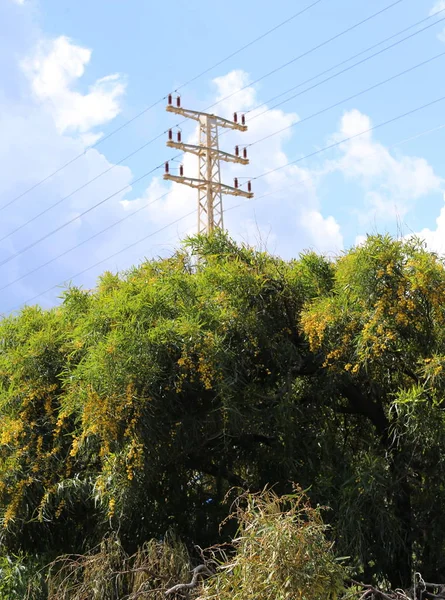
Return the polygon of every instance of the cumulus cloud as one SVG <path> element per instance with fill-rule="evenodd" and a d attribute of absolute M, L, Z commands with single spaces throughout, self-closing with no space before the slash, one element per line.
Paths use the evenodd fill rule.
<path fill-rule="evenodd" d="M 444 205 L 441 210 L 439 215 L 436 220 L 436 229 L 425 228 L 416 234 L 419 238 L 425 241 L 429 249 L 445 257 L 445 193 L 444 195 Z"/>
<path fill-rule="evenodd" d="M 429 14 L 431 15 L 439 11 L 444 10 L 445 10 L 445 0 L 437 0 L 433 6 Z M 437 37 L 443 42 L 445 42 L 445 29 L 443 29 L 438 35 Z"/>
<path fill-rule="evenodd" d="M 249 167 L 222 163 L 222 181 L 232 186 L 234 177 L 244 183 L 250 178 L 261 177 L 253 180 L 255 199 L 251 201 L 229 196 L 224 197 L 225 211 L 225 227 L 238 239 L 252 239 L 252 221 L 254 213 L 255 228 L 260 231 L 280 231 L 278 249 L 282 255 L 295 256 L 301 250 L 309 247 L 328 252 L 337 252 L 343 248 L 343 240 L 339 226 L 332 216 L 324 217 L 319 206 L 314 178 L 310 171 L 296 166 L 284 166 L 289 160 L 283 146 L 292 134 L 291 130 L 287 129 L 266 142 L 248 148 L 251 163 Z M 278 130 L 284 129 L 299 119 L 297 114 L 275 109 L 263 115 L 266 108 L 254 109 L 259 103 L 256 89 L 249 85 L 249 75 L 241 70 L 236 70 L 214 79 L 215 99 L 219 106 L 211 109 L 224 117 L 231 118 L 234 112 L 247 113 L 248 132 L 243 133 L 226 130 L 220 132 L 220 148 L 233 153 L 235 145 L 247 145 Z M 136 205 L 153 201 L 170 189 L 169 196 L 149 208 L 151 219 L 159 226 L 195 208 L 197 203 L 197 191 L 179 184 L 166 185 L 160 178 L 155 178 L 144 195 L 138 201 L 124 204 L 128 211 Z M 184 174 L 193 177 L 198 177 L 197 158 L 187 154 L 184 158 Z M 196 214 L 184 221 L 186 233 L 196 231 Z M 196 129 L 186 142 L 196 143 L 197 134 Z M 177 167 L 172 163 L 173 173 Z M 271 173 L 276 167 L 280 170 Z M 234 93 L 243 88 L 240 93 Z"/>
<path fill-rule="evenodd" d="M 396 157 L 383 145 L 374 139 L 372 130 L 340 145 L 340 157 L 327 163 L 327 169 L 341 172 L 346 179 L 358 182 L 364 188 L 366 207 L 361 212 L 362 222 L 368 222 L 371 218 L 392 219 L 395 215 L 403 216 L 412 208 L 415 202 L 431 193 L 441 190 L 442 180 L 435 173 L 430 164 L 423 158 L 407 156 Z M 370 117 L 357 110 L 352 110 L 345 113 L 342 117 L 339 130 L 334 136 L 334 140 L 341 140 L 371 129 L 372 123 Z"/>
<path fill-rule="evenodd" d="M 92 50 L 74 44 L 69 38 L 62 36 L 52 40 L 41 40 L 33 55 L 23 60 L 22 67 L 30 82 L 31 88 L 37 100 L 43 103 L 54 117 L 59 132 L 79 132 L 84 133 L 111 120 L 120 113 L 120 100 L 125 91 L 125 84 L 119 74 L 108 75 L 98 80 L 89 87 L 88 93 L 83 94 L 73 88 L 78 79 L 84 75 L 85 69 L 91 59 Z"/>

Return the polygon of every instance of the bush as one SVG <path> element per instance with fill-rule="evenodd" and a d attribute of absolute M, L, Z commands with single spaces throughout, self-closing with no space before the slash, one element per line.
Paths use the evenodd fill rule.
<path fill-rule="evenodd" d="M 293 494 L 280 497 L 269 489 L 257 494 L 246 493 L 236 501 L 233 517 L 237 519 L 239 524 L 238 534 L 233 541 L 234 553 L 229 555 L 217 549 L 214 554 L 219 563 L 216 575 L 205 582 L 200 600 L 241 600 L 324 600 L 336 597 L 341 593 L 346 576 L 346 572 L 334 555 L 332 545 L 325 536 L 326 528 L 321 518 L 320 509 L 311 507 L 305 494 L 298 487 Z"/>
<path fill-rule="evenodd" d="M 40 568 L 41 566 L 32 558 L 21 555 L 5 555 L 0 557 L 0 600 L 23 600 L 28 597 L 31 600 L 46 600 L 46 596 L 44 580 L 44 576 Z"/>

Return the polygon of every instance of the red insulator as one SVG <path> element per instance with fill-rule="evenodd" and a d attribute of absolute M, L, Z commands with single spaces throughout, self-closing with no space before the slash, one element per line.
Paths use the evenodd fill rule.
<path fill-rule="evenodd" d="M 177 107 L 179 108 L 181 105 L 180 96 L 178 96 L 177 99 Z"/>
<path fill-rule="evenodd" d="M 168 161 L 166 162 L 165 163 L 165 173 L 168 174 L 169 172 L 169 165 Z"/>
<path fill-rule="evenodd" d="M 177 141 L 180 142 L 181 142 L 181 131 L 178 131 L 177 134 Z"/>
<path fill-rule="evenodd" d="M 238 179 L 236 178 L 234 178 L 234 187 L 237 188 L 238 188 Z"/>
<path fill-rule="evenodd" d="M 182 163 L 179 168 L 180 177 L 181 176 L 183 176 L 183 172 L 184 172 Z"/>
<path fill-rule="evenodd" d="M 169 94 L 168 97 L 168 104 L 171 105 L 172 105 L 172 94 Z"/>
<path fill-rule="evenodd" d="M 247 187 L 249 194 L 252 190 L 251 181 L 248 181 L 247 186 Z"/>
<path fill-rule="evenodd" d="M 235 111 L 233 119 L 236 124 L 238 121 L 238 116 L 236 112 Z"/>
<path fill-rule="evenodd" d="M 245 125 L 245 115 L 243 114 L 241 118 L 242 125 Z"/>
<path fill-rule="evenodd" d="M 235 154 L 238 158 L 239 154 L 239 146 L 236 146 L 235 149 Z"/>
<path fill-rule="evenodd" d="M 169 129 L 168 134 L 169 141 L 170 140 L 172 140 L 173 134 L 172 129 Z"/>
<path fill-rule="evenodd" d="M 243 151 L 243 158 L 246 159 L 247 159 L 247 148 L 244 148 Z"/>

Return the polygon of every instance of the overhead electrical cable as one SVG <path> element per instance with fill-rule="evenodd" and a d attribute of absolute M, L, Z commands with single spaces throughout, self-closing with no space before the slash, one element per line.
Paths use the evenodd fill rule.
<path fill-rule="evenodd" d="M 289 125 L 271 133 L 247 145 L 247 147 L 251 147 L 267 140 L 283 132 L 299 125 L 323 114 L 351 100 L 361 96 L 398 78 L 438 59 L 445 56 L 445 51 L 418 63 L 379 82 L 341 100 L 303 118 Z"/>
<path fill-rule="evenodd" d="M 221 103 L 231 98 L 239 93 L 273 75 L 294 63 L 318 50 L 343 36 L 380 15 L 404 1 L 405 0 L 396 0 L 382 9 L 357 22 L 351 26 L 332 36 L 290 60 L 282 64 L 248 84 L 213 103 L 205 109 L 207 111 Z"/>
<path fill-rule="evenodd" d="M 86 188 L 89 184 L 94 182 L 102 176 L 113 170 L 116 167 L 120 165 L 125 161 L 133 156 L 167 133 L 168 130 L 165 131 L 151 139 L 147 142 L 132 152 L 121 159 L 115 164 L 111 166 L 88 181 L 82 185 L 66 196 L 60 199 L 52 205 L 46 208 L 46 209 L 35 215 L 5 235 L 1 239 L 0 237 L 0 242 L 4 241 L 7 238 L 20 230 L 46 213 L 54 207 L 57 206 L 74 195 L 76 193 Z M 379 15 L 383 12 L 387 10 L 400 2 L 405 0 L 396 0 L 398 1 L 389 5 L 383 9 L 377 12 L 363 20 L 355 24 L 351 27 L 325 41 L 322 45 L 323 45 L 338 38 L 338 37 L 347 33 L 353 29 L 375 17 Z M 316 46 L 307 52 L 303 54 L 282 66 L 267 74 L 260 78 L 262 79 L 277 71 L 311 52 L 320 47 L 321 46 Z M 0 211 L 2 210 L 17 200 L 19 198 L 15 198 L 8 203 L 1 207 L 0 206 Z M 207 110 L 211 108 L 224 100 L 228 99 L 231 95 L 220 100 L 212 105 L 205 110 Z M 256 81 L 233 93 L 237 93 L 243 90 L 259 81 L 260 80 L 256 80 Z M 252 44 L 262 38 L 257 38 L 246 46 L 240 49 L 239 52 L 246 47 Z M 291 20 L 297 16 L 302 12 L 294 14 L 290 19 Z M 176 89 L 176 91 L 185 85 L 186 85 L 192 81 L 191 79 L 190 81 Z M 274 30 L 270 30 L 261 37 L 264 37 Z M 176 126 L 179 126 L 188 120 L 183 120 Z M 286 22 L 283 22 L 278 26 L 275 29 L 289 21 L 288 19 Z M 443 9 L 433 14 L 437 14 L 441 12 L 445 9 Z M 304 10 L 307 10 L 314 5 L 311 5 Z M 287 91 L 294 89 L 300 86 L 296 86 Z M 269 109 L 263 112 L 267 112 L 273 109 Z M 258 116 L 257 114 L 252 120 Z M 320 75 L 314 76 L 316 77 L 321 76 Z M 427 19 L 423 19 L 422 22 Z M 322 82 L 316 85 L 320 85 Z M 411 26 L 412 28 L 415 24 Z M 309 80 L 310 82 L 313 78 Z M 222 62 L 224 62 L 225 58 Z"/>
<path fill-rule="evenodd" d="M 61 224 L 57 227 L 8 257 L 0 261 L 0 266 L 4 265 L 25 252 L 31 249 L 40 243 L 79 219 L 89 213 L 93 210 L 119 194 L 132 188 L 132 186 L 155 172 L 164 166 L 164 161 L 162 163 L 131 182 L 87 209 Z M 169 160 L 173 160 L 177 157 L 174 157 Z"/>
<path fill-rule="evenodd" d="M 272 110 L 318 87 L 355 68 L 395 47 L 420 34 L 445 20 L 445 16 L 431 24 L 428 25 L 419 30 L 368 56 L 338 72 L 287 98 L 269 107 L 265 110 L 252 116 L 250 122 Z M 250 111 L 256 110 L 282 96 L 323 75 L 337 67 L 367 51 L 363 51 L 353 57 L 343 61 L 334 67 L 322 72 L 300 84 L 289 89 L 281 94 L 270 99 Z M 438 12 L 445 12 L 444 8 Z M 369 48 L 374 48 L 374 45 Z"/>
<path fill-rule="evenodd" d="M 347 98 L 333 104 L 302 119 L 297 122 L 273 132 L 254 142 L 247 145 L 250 147 L 263 142 L 280 133 L 308 120 L 316 117 L 348 101 L 398 78 L 439 58 L 445 56 L 445 51 L 436 55 L 396 74 Z M 162 167 L 165 163 L 162 163 L 153 169 L 115 193 L 102 200 L 86 210 L 67 221 L 53 230 L 22 248 L 0 262 L 0 267 L 4 265 L 34 247 L 38 244 L 93 210 L 118 194 L 130 188 L 136 183 Z M 264 176 L 264 174 L 250 179 L 254 180 Z M 169 160 L 173 160 L 180 155 L 177 155 Z"/>
<path fill-rule="evenodd" d="M 46 176 L 41 179 L 18 195 L 13 198 L 0 208 L 0 211 L 9 206 L 40 186 L 47 181 L 84 156 L 90 150 L 95 148 L 135 121 L 167 99 L 168 93 L 148 106 L 100 139 L 92 145 L 90 145 L 77 155 Z M 173 91 L 177 91 L 191 84 L 209 72 L 269 35 L 290 22 L 324 0 L 316 0 L 303 9 L 301 9 L 286 19 L 251 41 L 204 70 L 179 86 Z M 154 138 L 153 141 L 158 138 Z"/>
<path fill-rule="evenodd" d="M 376 130 L 427 108 L 445 100 L 445 95 L 428 103 L 424 104 L 365 130 L 322 148 L 305 156 L 289 162 L 284 165 L 253 178 L 255 181 L 269 174 L 318 154 L 339 146 L 360 136 Z M 37 267 L 15 280 L 0 288 L 0 292 L 26 277 L 30 276 L 45 266 L 72 251 L 125 220 L 135 215 L 152 204 L 168 196 L 172 192 L 167 192 L 159 197 L 100 231 L 58 255 L 49 261 Z M 186 214 L 114 253 L 73 275 L 68 279 L 72 280 L 108 260 L 163 231 L 169 227 L 187 218 L 196 212 L 195 208 Z M 398 146 L 445 128 L 445 123 L 436 127 L 428 129 L 390 145 L 388 149 Z M 20 305 L 27 304 L 63 285 L 66 280 L 54 285 L 29 299 Z M 288 190 L 289 186 L 280 189 L 267 192 L 253 199 L 257 201 L 278 192 Z M 226 212 L 230 211 L 243 206 L 252 200 L 247 200 L 234 206 L 227 208 Z M 310 177 L 300 179 L 297 184 L 308 182 L 312 179 Z"/>
<path fill-rule="evenodd" d="M 445 95 L 430 102 L 424 104 L 371 127 L 351 136 L 342 139 L 331 144 L 306 155 L 290 161 L 285 164 L 265 172 L 258 176 L 251 178 L 252 181 L 257 180 L 280 170 L 288 166 L 296 164 L 314 156 L 318 155 L 328 150 L 338 147 L 347 142 L 355 139 L 363 135 L 379 129 L 383 127 L 398 121 L 406 117 L 437 104 L 445 100 Z"/>

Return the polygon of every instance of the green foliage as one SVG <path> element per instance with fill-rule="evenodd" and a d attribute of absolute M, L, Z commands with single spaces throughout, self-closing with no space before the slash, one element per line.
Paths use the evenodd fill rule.
<path fill-rule="evenodd" d="M 331 544 L 325 538 L 326 527 L 323 523 L 319 509 L 312 508 L 304 494 L 297 488 L 294 494 L 280 497 L 270 490 L 255 494 L 246 494 L 237 500 L 234 517 L 238 523 L 238 529 L 234 543 L 234 553 L 220 561 L 217 574 L 205 582 L 200 600 L 215 598 L 222 600 L 255 600 L 259 598 L 266 600 L 323 600 L 336 598 L 344 589 L 346 572 L 339 561 L 335 559 Z"/>
<path fill-rule="evenodd" d="M 426 250 L 421 243 L 374 235 L 333 262 L 309 252 L 290 262 L 235 243 L 223 234 L 191 238 L 171 258 L 148 261 L 122 274 L 104 273 L 94 290 L 67 289 L 59 306 L 48 311 L 32 306 L 0 323 L 0 509 L 1 545 L 4 555 L 25 554 L 54 557 L 75 552 L 87 557 L 101 541 L 119 531 L 123 556 L 130 556 L 149 539 L 159 539 L 171 528 L 189 545 L 209 546 L 233 538 L 235 523 L 218 524 L 227 517 L 226 493 L 233 487 L 258 491 L 271 484 L 279 495 L 292 493 L 289 481 L 298 481 L 308 492 L 314 505 L 329 505 L 327 533 L 341 554 L 348 555 L 354 572 L 368 581 L 390 581 L 394 588 L 408 583 L 415 568 L 430 580 L 445 580 L 445 422 L 443 414 L 445 391 L 445 270 L 443 260 Z"/>
<path fill-rule="evenodd" d="M 186 547 L 170 535 L 162 543 L 152 540 L 146 543 L 132 556 L 127 556 L 116 534 L 103 539 L 100 545 L 85 555 L 60 556 L 51 564 L 48 576 L 48 600 L 130 600 L 149 598 L 156 600 L 163 600 L 165 590 L 178 581 L 189 580 L 190 561 Z"/>
<path fill-rule="evenodd" d="M 44 579 L 43 565 L 39 565 L 35 559 L 21 555 L 13 556 L 4 555 L 0 557 L 0 600 L 23 600 L 27 598 L 34 600 L 47 600 L 46 587 Z"/>

